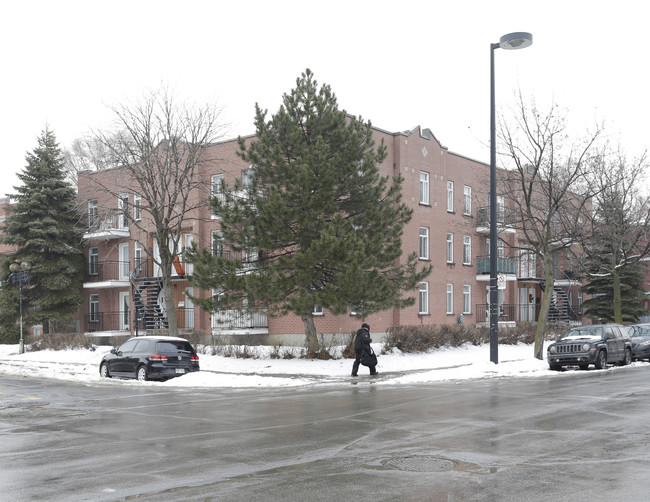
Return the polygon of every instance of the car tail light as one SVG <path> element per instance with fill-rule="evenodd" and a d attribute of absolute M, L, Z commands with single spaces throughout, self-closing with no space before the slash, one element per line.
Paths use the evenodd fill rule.
<path fill-rule="evenodd" d="M 165 362 L 167 361 L 167 357 L 164 355 L 154 354 L 150 356 L 150 360 Z"/>
<path fill-rule="evenodd" d="M 194 355 L 191 357 L 191 361 L 194 363 L 198 363 L 199 361 L 199 357 L 198 355 Z"/>

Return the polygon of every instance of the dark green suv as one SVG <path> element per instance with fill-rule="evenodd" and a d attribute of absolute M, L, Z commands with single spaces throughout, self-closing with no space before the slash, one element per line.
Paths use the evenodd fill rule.
<path fill-rule="evenodd" d="M 621 365 L 631 364 L 632 356 L 632 346 L 631 341 L 625 329 L 617 324 L 606 324 L 604 325 L 596 325 L 580 326 L 571 328 L 557 341 L 549 345 L 547 349 L 547 359 L 551 370 L 559 370 L 567 366 L 578 366 L 581 370 L 585 370 L 593 363 L 596 369 L 604 369 L 608 363 L 617 363 Z"/>

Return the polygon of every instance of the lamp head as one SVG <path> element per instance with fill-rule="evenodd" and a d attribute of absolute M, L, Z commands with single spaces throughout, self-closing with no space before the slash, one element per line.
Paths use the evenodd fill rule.
<path fill-rule="evenodd" d="M 532 34 L 525 32 L 515 32 L 503 36 L 500 38 L 499 47 L 508 50 L 516 50 L 525 48 L 533 44 Z"/>

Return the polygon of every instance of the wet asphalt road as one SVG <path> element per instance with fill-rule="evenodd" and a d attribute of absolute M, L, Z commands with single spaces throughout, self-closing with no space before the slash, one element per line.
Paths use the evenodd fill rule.
<path fill-rule="evenodd" d="M 567 372 L 557 377 L 515 378 L 413 386 L 382 386 L 363 376 L 357 383 L 295 389 L 227 390 L 184 390 L 126 381 L 113 381 L 86 385 L 26 378 L 0 378 L 0 501 L 87 501 L 146 500 L 210 501 L 500 501 L 564 501 L 649 500 L 646 485 L 650 468 L 648 420 L 650 416 L 649 365 L 605 371 Z"/>

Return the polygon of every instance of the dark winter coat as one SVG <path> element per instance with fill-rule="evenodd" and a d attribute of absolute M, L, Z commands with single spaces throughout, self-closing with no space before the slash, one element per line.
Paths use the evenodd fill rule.
<path fill-rule="evenodd" d="M 368 330 L 362 328 L 357 331 L 355 339 L 354 349 L 355 353 L 359 354 L 364 351 L 370 352 L 370 344 L 372 340 L 368 331 Z"/>

